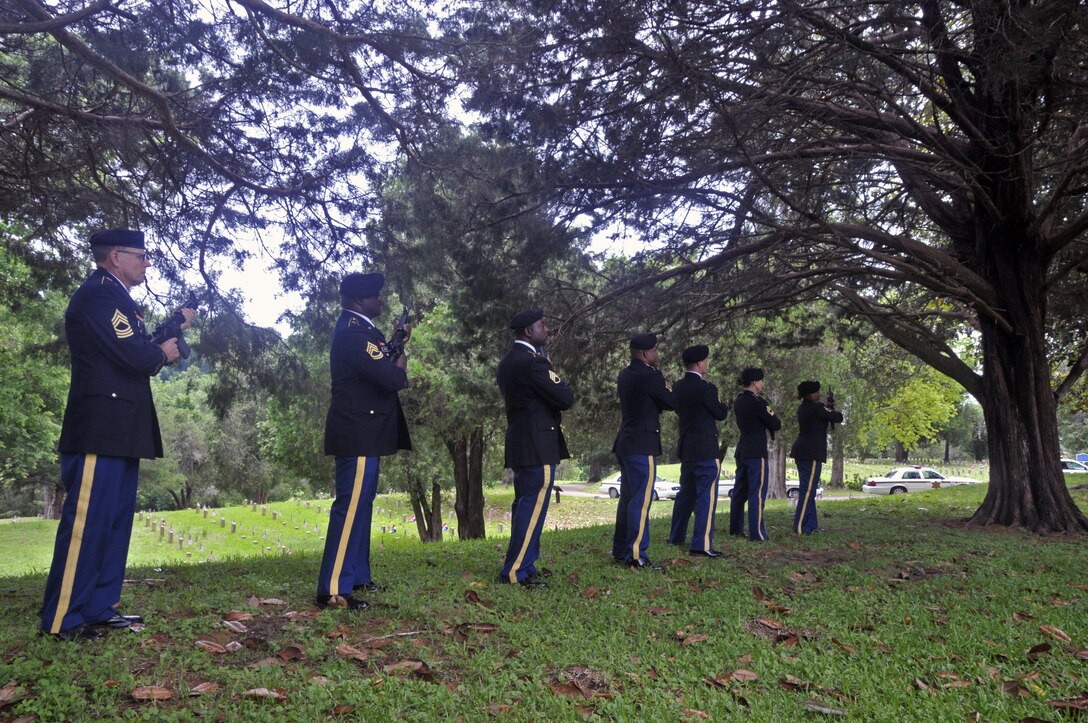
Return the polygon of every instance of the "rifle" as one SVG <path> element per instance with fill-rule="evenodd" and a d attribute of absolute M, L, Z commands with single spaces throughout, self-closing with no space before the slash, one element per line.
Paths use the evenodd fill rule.
<path fill-rule="evenodd" d="M 829 386 L 825 406 L 829 411 L 835 411 L 835 399 L 833 389 Z M 835 422 L 831 422 L 829 426 L 833 429 L 835 425 Z"/>
<path fill-rule="evenodd" d="M 209 292 L 205 291 L 199 297 L 195 294 L 190 294 L 189 299 L 168 318 L 156 326 L 152 335 L 153 343 L 160 344 L 170 338 L 176 338 L 179 354 L 182 359 L 188 359 L 191 354 L 191 349 L 184 339 L 182 326 L 185 322 L 185 316 L 181 313 L 180 308 L 190 308 L 199 310 L 199 305 L 207 296 Z"/>
<path fill-rule="evenodd" d="M 404 355 L 407 333 L 404 327 L 409 323 L 411 309 L 414 304 L 414 300 L 410 300 L 404 307 L 401 315 L 395 327 L 391 340 L 388 345 L 392 356 L 394 360 Z"/>

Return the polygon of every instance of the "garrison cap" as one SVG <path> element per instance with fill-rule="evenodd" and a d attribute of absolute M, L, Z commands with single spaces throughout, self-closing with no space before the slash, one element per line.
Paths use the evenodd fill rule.
<path fill-rule="evenodd" d="M 797 393 L 800 398 L 819 391 L 821 386 L 819 381 L 809 380 L 811 381 L 803 381 L 797 385 Z"/>
<path fill-rule="evenodd" d="M 515 331 L 520 331 L 530 326 L 543 318 L 544 314 L 543 310 L 539 308 L 530 308 L 519 312 L 510 320 L 509 328 Z"/>
<path fill-rule="evenodd" d="M 764 379 L 764 372 L 762 368 L 749 367 L 742 370 L 739 377 L 739 386 L 747 386 L 753 382 Z"/>
<path fill-rule="evenodd" d="M 685 365 L 691 365 L 702 361 L 708 358 L 709 350 L 707 345 L 694 345 L 685 349 L 682 353 L 682 360 Z"/>
<path fill-rule="evenodd" d="M 350 273 L 343 277 L 340 286 L 340 295 L 350 297 L 377 297 L 384 285 L 385 280 L 383 273 Z"/>
<path fill-rule="evenodd" d="M 657 338 L 655 334 L 649 333 L 633 336 L 630 341 L 630 348 L 633 350 L 649 350 L 655 348 L 657 345 Z"/>
<path fill-rule="evenodd" d="M 99 246 L 114 246 L 145 249 L 145 237 L 143 232 L 124 228 L 114 228 L 97 232 L 91 235 L 89 241 L 92 248 Z"/>

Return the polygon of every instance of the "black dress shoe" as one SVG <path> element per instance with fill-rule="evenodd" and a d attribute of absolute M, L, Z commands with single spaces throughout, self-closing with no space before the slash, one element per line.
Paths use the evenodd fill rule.
<path fill-rule="evenodd" d="M 64 641 L 77 642 L 95 641 L 102 638 L 102 634 L 87 624 L 81 624 L 67 630 L 63 630 L 57 633 L 49 633 L 50 636 Z"/>
<path fill-rule="evenodd" d="M 103 627 L 113 629 L 124 629 L 129 627 L 134 621 L 128 619 L 128 616 L 124 616 L 119 614 L 116 614 L 105 620 L 93 624 L 94 627 Z"/>
<path fill-rule="evenodd" d="M 548 578 L 553 576 L 553 572 L 546 568 L 541 568 L 541 570 L 536 573 L 539 577 L 544 578 Z"/>
<path fill-rule="evenodd" d="M 641 559 L 631 563 L 627 566 L 632 570 L 639 571 L 643 570 L 660 571 L 664 569 L 660 564 L 656 564 L 645 559 Z"/>
<path fill-rule="evenodd" d="M 526 578 L 527 581 L 536 582 L 540 583 L 546 586 L 548 585 L 545 579 L 547 576 L 541 573 L 533 573 Z"/>
<path fill-rule="evenodd" d="M 701 556 L 709 558 L 716 558 L 721 556 L 721 552 L 714 549 L 704 551 L 702 550 L 690 550 L 688 555 L 695 556 Z"/>
<path fill-rule="evenodd" d="M 356 584 L 353 587 L 353 591 L 362 591 L 370 593 L 375 593 L 387 591 L 387 586 L 379 584 L 372 580 L 371 582 Z"/>
<path fill-rule="evenodd" d="M 518 581 L 518 585 L 528 589 L 541 589 L 549 587 L 548 583 L 538 576 L 531 576 Z"/>
<path fill-rule="evenodd" d="M 319 609 L 325 609 L 331 607 L 345 607 L 352 610 L 364 610 L 369 608 L 369 604 L 363 600 L 359 600 L 350 595 L 333 596 L 325 595 L 318 595 L 316 598 L 316 604 Z M 345 602 L 337 604 L 330 604 L 330 600 L 334 597 L 339 597 Z"/>

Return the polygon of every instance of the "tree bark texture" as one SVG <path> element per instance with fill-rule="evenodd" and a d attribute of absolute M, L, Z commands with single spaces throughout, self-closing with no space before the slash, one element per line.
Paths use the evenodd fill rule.
<path fill-rule="evenodd" d="M 456 494 L 455 503 L 455 510 L 458 520 L 458 539 L 485 539 L 485 530 L 483 484 L 482 476 L 483 470 L 484 433 L 482 426 L 475 426 L 446 440 L 446 445 L 453 462 Z"/>

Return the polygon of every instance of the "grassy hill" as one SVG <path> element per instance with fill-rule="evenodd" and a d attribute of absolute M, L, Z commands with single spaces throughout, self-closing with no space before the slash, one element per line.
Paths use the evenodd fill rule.
<path fill-rule="evenodd" d="M 123 607 L 147 616 L 147 628 L 81 646 L 37 636 L 35 616 L 43 582 L 41 574 L 0 578 L 0 717 L 69 720 L 121 717 L 152 720 L 494 719 L 791 720 L 842 713 L 854 720 L 1058 719 L 1061 709 L 1082 705 L 1088 645 L 1088 587 L 1083 538 L 1038 538 L 1007 530 L 965 530 L 959 521 L 977 506 L 985 487 L 977 486 L 892 497 L 821 503 L 823 533 L 802 539 L 788 533 L 791 510 L 782 501 L 768 505 L 769 545 L 719 537 L 725 558 L 699 561 L 663 543 L 670 504 L 655 505 L 650 555 L 666 565 L 663 573 L 634 573 L 610 562 L 608 525 L 574 527 L 575 517 L 608 513 L 615 502 L 564 497 L 555 517 L 542 541 L 544 564 L 554 572 L 552 588 L 532 592 L 496 583 L 506 539 L 423 545 L 390 537 L 374 555 L 376 579 L 389 585 L 367 612 L 315 611 L 311 605 L 321 531 L 304 534 L 302 515 L 324 524 L 315 509 L 285 508 L 286 524 L 270 525 L 270 514 L 243 519 L 236 540 L 203 537 L 203 513 L 186 512 L 171 522 L 195 539 L 250 550 L 295 534 L 293 553 L 131 569 Z M 1075 490 L 1081 508 L 1088 508 L 1088 492 Z"/>

